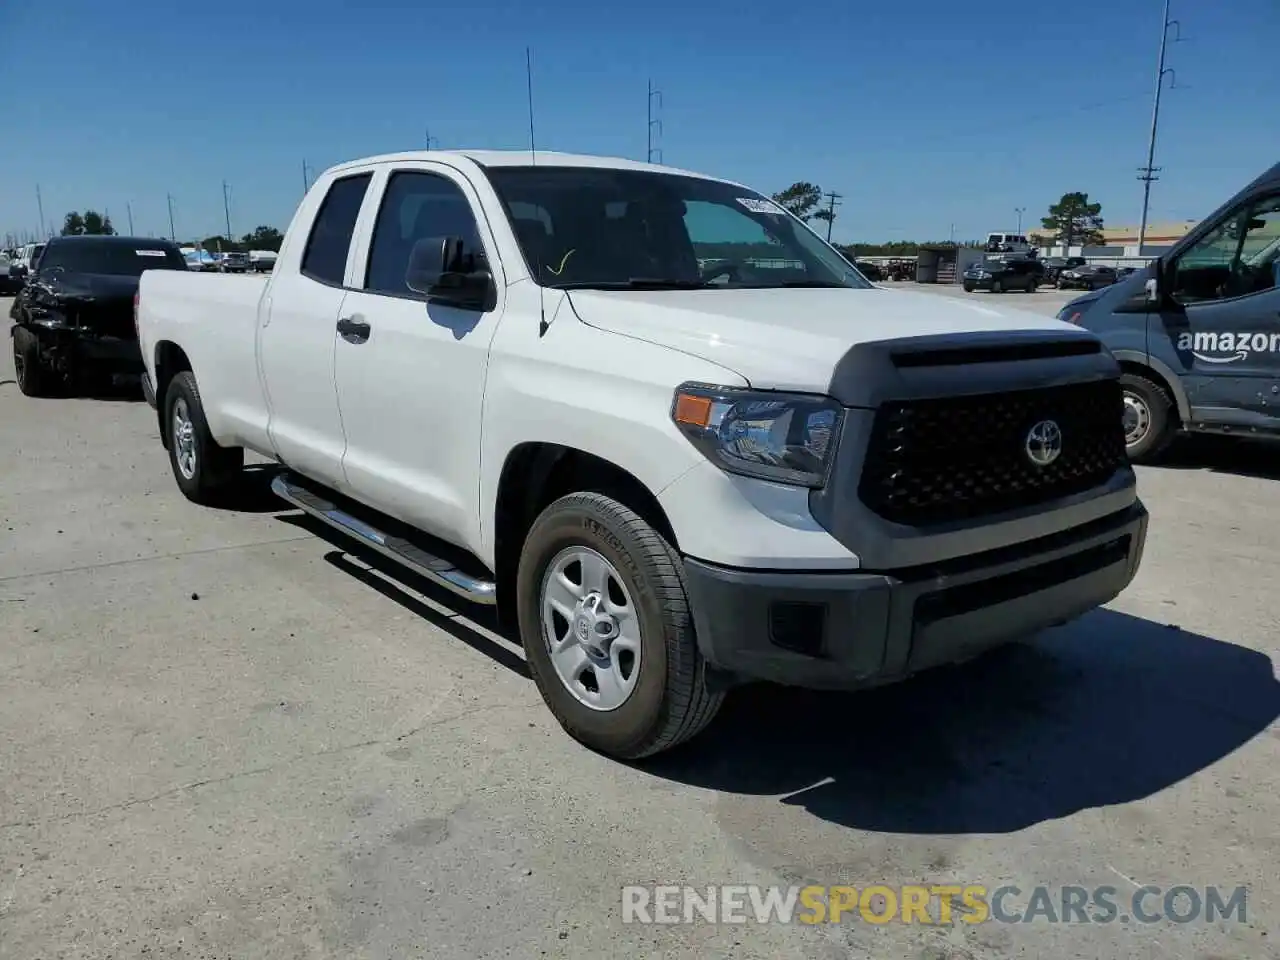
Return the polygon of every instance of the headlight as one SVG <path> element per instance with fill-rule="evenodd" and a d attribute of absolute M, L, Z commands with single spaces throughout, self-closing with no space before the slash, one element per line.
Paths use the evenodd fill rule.
<path fill-rule="evenodd" d="M 671 414 L 676 425 L 706 457 L 728 472 L 802 486 L 817 487 L 823 486 L 833 454 L 843 412 L 838 403 L 824 396 L 756 391 L 687 383 L 675 392 Z"/>

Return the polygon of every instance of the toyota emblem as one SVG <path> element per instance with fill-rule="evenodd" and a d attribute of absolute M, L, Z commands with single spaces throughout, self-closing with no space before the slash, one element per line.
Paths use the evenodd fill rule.
<path fill-rule="evenodd" d="M 1052 420 L 1043 420 L 1032 426 L 1026 437 L 1024 448 L 1028 459 L 1037 467 L 1047 467 L 1059 457 L 1062 451 L 1062 433 L 1058 424 Z"/>

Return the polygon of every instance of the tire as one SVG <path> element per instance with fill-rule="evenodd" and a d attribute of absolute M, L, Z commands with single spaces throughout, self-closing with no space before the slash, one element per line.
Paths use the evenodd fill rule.
<path fill-rule="evenodd" d="M 1003 286 L 1002 282 L 998 280 L 994 280 L 989 291 L 994 294 L 1003 293 Z"/>
<path fill-rule="evenodd" d="M 963 290 L 968 293 L 973 293 L 975 288 L 973 284 L 965 283 L 967 284 L 963 284 Z"/>
<path fill-rule="evenodd" d="M 1180 424 L 1173 398 L 1164 386 L 1144 376 L 1133 373 L 1124 373 L 1120 379 L 1125 405 L 1126 451 L 1131 462 L 1140 464 L 1156 462 L 1168 448 L 1176 437 Z M 1136 423 L 1132 430 L 1130 423 Z"/>
<path fill-rule="evenodd" d="M 15 377 L 21 392 L 28 397 L 48 397 L 54 395 L 56 384 L 55 374 L 40 361 L 38 339 L 26 327 L 15 327 L 12 333 Z"/>
<path fill-rule="evenodd" d="M 523 546 L 516 583 L 520 630 L 532 676 L 545 702 L 568 734 L 590 748 L 618 759 L 634 760 L 667 750 L 695 736 L 713 719 L 723 700 L 723 693 L 707 690 L 705 661 L 698 650 L 678 553 L 655 529 L 630 508 L 601 493 L 573 493 L 554 502 L 535 521 Z M 630 608 L 635 616 L 618 618 L 618 635 L 604 661 L 588 657 L 585 646 L 568 637 L 577 625 L 564 615 L 544 616 L 544 592 L 553 592 L 557 566 L 566 571 L 562 583 L 572 586 L 572 557 L 596 555 L 610 567 L 603 591 L 610 599 L 609 609 Z M 628 651 L 621 648 L 624 638 L 639 654 L 631 657 L 630 691 L 620 700 L 606 701 L 607 685 L 597 678 L 623 675 Z M 544 621 L 550 621 L 555 637 L 565 637 L 564 653 L 578 651 L 576 665 L 564 671 L 580 679 L 571 686 L 553 660 L 550 648 L 553 639 Z M 591 611 L 591 593 L 578 589 L 560 594 L 564 600 L 585 596 L 571 612 Z M 590 585 L 587 564 L 579 564 L 579 584 Z M 590 683 L 597 687 L 595 706 L 590 705 Z M 630 622 L 631 637 L 620 635 Z M 592 635 L 589 626 L 577 637 Z"/>
<path fill-rule="evenodd" d="M 204 505 L 217 505 L 242 471 L 244 456 L 243 448 L 226 448 L 219 446 L 210 434 L 194 376 L 190 371 L 182 371 L 173 377 L 166 392 L 164 407 L 164 428 L 168 433 L 168 451 L 175 480 L 185 496 L 193 502 Z"/>

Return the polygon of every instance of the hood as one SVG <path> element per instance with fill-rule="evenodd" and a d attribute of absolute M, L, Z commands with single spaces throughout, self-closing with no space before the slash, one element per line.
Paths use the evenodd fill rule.
<path fill-rule="evenodd" d="M 1067 302 L 1058 313 L 1058 317 L 1064 320 L 1075 316 L 1074 323 L 1090 328 L 1090 324 L 1103 314 L 1110 315 L 1115 308 L 1121 305 L 1146 301 L 1146 280 L 1152 276 L 1151 267 L 1140 269 L 1099 290 L 1087 292 Z"/>
<path fill-rule="evenodd" d="M 56 273 L 41 282 L 50 292 L 61 301 L 75 301 L 83 303 L 111 304 L 126 303 L 131 309 L 133 297 L 139 287 L 139 278 L 130 276 L 86 274 Z"/>
<path fill-rule="evenodd" d="M 826 392 L 837 363 L 854 344 L 963 332 L 1057 331 L 1066 335 L 1086 336 L 1077 327 L 1040 315 L 1014 309 L 1002 309 L 946 296 L 873 287 L 868 289 L 740 289 L 672 291 L 610 291 L 572 290 L 570 300 L 580 319 L 593 327 L 660 345 L 708 360 L 742 375 L 753 387 Z"/>

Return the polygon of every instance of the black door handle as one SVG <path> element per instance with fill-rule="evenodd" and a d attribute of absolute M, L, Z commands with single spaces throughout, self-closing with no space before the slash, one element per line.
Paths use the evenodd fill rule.
<path fill-rule="evenodd" d="M 371 325 L 353 315 L 339 319 L 336 326 L 337 331 L 346 341 L 354 343 L 362 343 L 368 340 L 371 333 Z"/>

